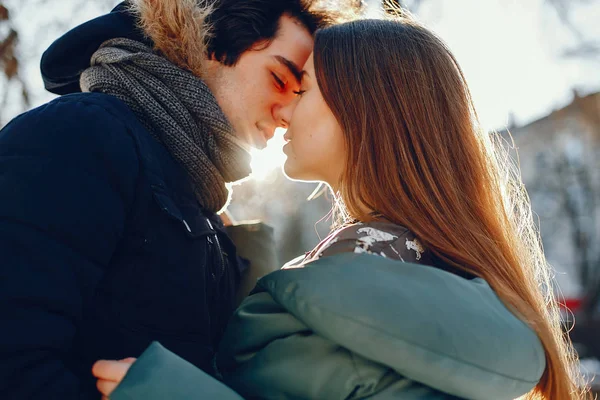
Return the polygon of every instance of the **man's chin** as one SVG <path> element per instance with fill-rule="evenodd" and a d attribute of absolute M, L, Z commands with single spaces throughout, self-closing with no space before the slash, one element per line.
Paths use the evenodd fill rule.
<path fill-rule="evenodd" d="M 249 149 L 261 150 L 267 147 L 267 139 L 263 136 L 262 132 L 257 132 L 253 134 L 252 133 L 248 133 L 244 135 L 239 136 L 242 141 L 247 145 Z"/>
<path fill-rule="evenodd" d="M 258 136 L 260 137 L 256 137 L 252 138 L 250 146 L 255 149 L 260 150 L 264 150 L 267 146 L 267 139 L 262 136 Z"/>
<path fill-rule="evenodd" d="M 249 153 L 252 149 L 261 150 L 265 148 L 267 144 L 265 139 L 261 131 L 256 132 L 256 128 L 237 128 L 236 130 L 234 126 L 235 131 L 237 132 L 236 136 L 238 140 L 238 143 L 242 144 L 246 149 Z"/>

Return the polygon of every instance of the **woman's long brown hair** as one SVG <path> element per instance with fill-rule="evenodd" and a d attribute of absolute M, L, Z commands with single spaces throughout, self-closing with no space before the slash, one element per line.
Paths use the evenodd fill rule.
<path fill-rule="evenodd" d="M 495 135 L 482 130 L 463 74 L 457 62 L 443 41 L 411 18 L 397 17 L 393 20 L 361 20 L 326 28 L 316 33 L 314 56 L 317 81 L 326 102 L 338 120 L 345 135 L 347 151 L 346 167 L 337 189 L 348 217 L 364 221 L 372 219 L 369 212 L 375 210 L 393 222 L 407 227 L 432 251 L 445 262 L 486 280 L 505 304 L 537 333 L 545 349 L 546 368 L 540 382 L 525 398 L 556 400 L 581 399 L 587 395 L 580 387 L 575 354 L 561 327 L 556 299 L 552 292 L 552 281 L 533 219 L 528 198 L 516 167 Z"/>

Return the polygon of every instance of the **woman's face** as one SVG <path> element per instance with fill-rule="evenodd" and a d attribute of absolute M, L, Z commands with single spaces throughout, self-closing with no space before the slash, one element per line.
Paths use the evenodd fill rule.
<path fill-rule="evenodd" d="M 295 100 L 282 111 L 285 120 L 290 123 L 284 138 L 288 141 L 283 150 L 287 157 L 284 167 L 285 173 L 290 179 L 308 181 L 324 181 L 336 190 L 341 175 L 345 167 L 346 151 L 343 133 L 341 128 L 325 101 L 317 84 L 314 68 L 313 55 L 311 54 L 304 67 L 304 73 L 299 94 Z"/>

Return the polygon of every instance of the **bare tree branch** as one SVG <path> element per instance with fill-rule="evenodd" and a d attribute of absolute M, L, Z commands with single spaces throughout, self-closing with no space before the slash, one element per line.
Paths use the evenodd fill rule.
<path fill-rule="evenodd" d="M 555 10 L 560 21 L 574 36 L 577 42 L 575 47 L 567 49 L 563 52 L 563 56 L 567 58 L 591 58 L 600 57 L 600 41 L 594 41 L 587 37 L 573 20 L 572 16 L 575 9 L 579 6 L 591 4 L 599 0 L 545 0 L 546 4 Z M 425 2 L 432 0 L 382 0 L 382 4 L 384 11 L 393 14 L 397 12 L 398 7 L 409 11 L 413 13 L 417 13 Z"/>
<path fill-rule="evenodd" d="M 574 48 L 570 48 L 563 52 L 563 57 L 574 58 L 585 58 L 600 57 L 600 42 L 594 41 L 587 37 L 573 20 L 572 15 L 574 9 L 578 6 L 592 4 L 598 0 L 546 0 L 546 3 L 555 9 L 560 20 L 563 24 L 575 37 L 578 43 Z"/>
<path fill-rule="evenodd" d="M 396 12 L 398 8 L 405 9 L 403 10 L 408 10 L 413 13 L 417 13 L 420 7 L 426 0 L 384 0 L 382 4 L 383 8 L 385 12 L 392 13 Z"/>
<path fill-rule="evenodd" d="M 566 58 L 585 58 L 589 59 L 596 58 L 600 58 L 600 42 L 582 42 L 579 46 L 568 49 L 563 52 L 562 56 Z"/>
<path fill-rule="evenodd" d="M 546 0 L 546 2 L 556 10 L 558 16 L 561 21 L 576 37 L 579 41 L 583 41 L 584 36 L 572 21 L 571 16 L 572 8 L 574 3 L 580 3 L 582 0 Z"/>

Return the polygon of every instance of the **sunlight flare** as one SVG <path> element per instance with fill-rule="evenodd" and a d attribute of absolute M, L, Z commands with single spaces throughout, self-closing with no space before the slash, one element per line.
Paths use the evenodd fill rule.
<path fill-rule="evenodd" d="M 251 177 L 256 180 L 265 180 L 271 172 L 278 168 L 282 167 L 286 159 L 286 157 L 282 150 L 285 143 L 283 136 L 285 133 L 285 129 L 277 129 L 273 138 L 267 142 L 267 147 L 261 150 L 253 149 L 251 151 L 252 159 L 251 164 L 252 172 Z"/>

